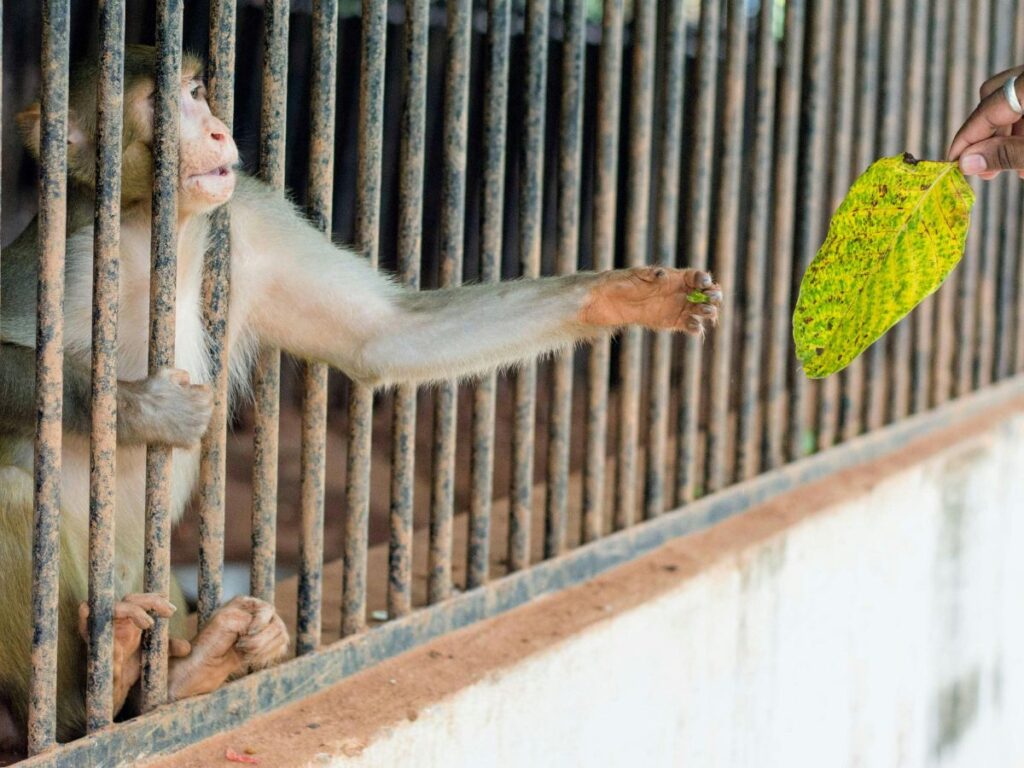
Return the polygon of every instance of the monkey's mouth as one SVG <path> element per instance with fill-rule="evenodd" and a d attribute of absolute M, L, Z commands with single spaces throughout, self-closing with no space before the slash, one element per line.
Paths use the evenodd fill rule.
<path fill-rule="evenodd" d="M 188 179 L 202 179 L 226 177 L 232 174 L 232 167 L 225 164 L 206 172 L 190 175 Z"/>

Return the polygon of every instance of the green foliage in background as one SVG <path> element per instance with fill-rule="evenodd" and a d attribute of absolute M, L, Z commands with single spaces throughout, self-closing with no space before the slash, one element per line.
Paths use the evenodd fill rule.
<path fill-rule="evenodd" d="M 821 379 L 842 369 L 941 285 L 962 257 L 974 194 L 956 163 L 917 161 L 906 155 L 877 160 L 854 184 L 833 217 L 826 240 L 803 277 L 793 319 L 793 331 L 796 353 L 807 376 Z"/>

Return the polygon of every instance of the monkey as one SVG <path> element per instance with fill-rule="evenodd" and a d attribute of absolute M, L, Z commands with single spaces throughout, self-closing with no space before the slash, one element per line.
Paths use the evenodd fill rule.
<path fill-rule="evenodd" d="M 372 268 L 359 253 L 332 243 L 282 194 L 240 170 L 238 150 L 227 126 L 210 111 L 201 77 L 204 65 L 196 56 L 183 56 L 181 83 L 174 368 L 147 375 L 153 151 L 154 49 L 127 45 L 125 60 L 117 375 L 116 580 L 119 599 L 115 612 L 115 712 L 123 707 L 139 677 L 139 643 L 154 614 L 170 618 L 169 698 L 173 700 L 214 690 L 235 674 L 274 663 L 286 653 L 289 633 L 271 605 L 252 597 L 238 597 L 219 609 L 195 638 L 187 638 L 184 601 L 176 584 L 169 596 L 142 594 L 146 444 L 173 446 L 172 519 L 178 520 L 197 483 L 199 443 L 211 417 L 211 368 L 201 316 L 202 270 L 212 212 L 227 205 L 230 220 L 229 303 L 226 339 L 230 398 L 243 397 L 260 348 L 279 348 L 301 359 L 325 362 L 364 386 L 376 388 L 467 378 L 571 347 L 630 325 L 700 335 L 717 321 L 723 290 L 706 271 L 679 268 L 645 267 L 417 291 Z M 60 567 L 58 739 L 71 739 L 84 731 L 84 656 L 87 586 L 90 378 L 96 83 L 96 69 L 84 65 L 73 69 L 68 111 L 68 229 L 65 264 L 62 509 Z M 25 730 L 31 626 L 29 607 L 32 513 L 32 455 L 37 229 L 34 221 L 3 253 L 0 262 L 0 490 L 0 608 L 0 730 Z M 29 152 L 39 157 L 39 106 L 35 103 L 16 118 Z M 694 291 L 701 291 L 708 301 L 692 301 Z"/>

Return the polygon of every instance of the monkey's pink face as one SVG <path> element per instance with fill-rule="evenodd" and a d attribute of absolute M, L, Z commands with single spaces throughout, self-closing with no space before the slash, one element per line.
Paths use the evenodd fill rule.
<path fill-rule="evenodd" d="M 180 100 L 181 117 L 179 166 L 180 170 L 180 192 L 179 207 L 183 212 L 198 213 L 217 207 L 230 199 L 236 184 L 235 166 L 239 159 L 237 147 L 228 129 L 222 121 L 213 115 L 206 100 L 206 89 L 198 79 L 191 79 L 183 84 Z"/>

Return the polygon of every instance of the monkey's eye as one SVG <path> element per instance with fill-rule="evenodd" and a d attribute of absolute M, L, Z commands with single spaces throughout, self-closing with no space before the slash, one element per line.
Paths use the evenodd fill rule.
<path fill-rule="evenodd" d="M 205 88 L 200 82 L 196 81 L 191 85 L 190 92 L 190 96 L 194 99 L 198 99 L 205 96 Z"/>

